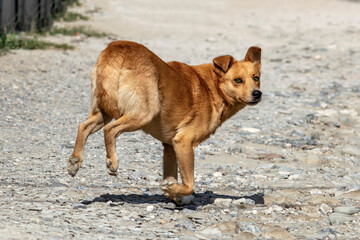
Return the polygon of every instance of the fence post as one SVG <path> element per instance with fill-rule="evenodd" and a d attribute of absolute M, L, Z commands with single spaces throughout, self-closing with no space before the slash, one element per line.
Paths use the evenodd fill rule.
<path fill-rule="evenodd" d="M 49 29 L 52 24 L 53 21 L 51 11 L 52 5 L 52 1 L 50 0 L 39 0 L 39 14 L 37 24 L 37 29 L 41 31 L 44 30 Z"/>
<path fill-rule="evenodd" d="M 36 0 L 18 0 L 18 12 L 19 22 L 18 29 L 21 31 L 31 31 L 36 30 L 36 26 L 38 15 L 38 1 Z"/>
<path fill-rule="evenodd" d="M 0 0 L 0 33 L 4 33 L 13 31 L 15 30 L 16 22 L 16 2 L 13 0 Z"/>

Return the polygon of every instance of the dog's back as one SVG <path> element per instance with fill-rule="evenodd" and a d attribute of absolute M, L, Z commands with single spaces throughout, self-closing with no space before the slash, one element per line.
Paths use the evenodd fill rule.
<path fill-rule="evenodd" d="M 153 65 L 164 63 L 154 54 L 148 49 L 142 45 L 133 42 L 117 41 L 110 44 L 106 49 L 102 51 L 94 68 L 92 76 L 92 98 L 91 111 L 98 109 L 113 118 L 117 119 L 125 114 L 150 118 L 158 112 L 160 107 L 158 89 L 159 74 L 157 70 Z"/>

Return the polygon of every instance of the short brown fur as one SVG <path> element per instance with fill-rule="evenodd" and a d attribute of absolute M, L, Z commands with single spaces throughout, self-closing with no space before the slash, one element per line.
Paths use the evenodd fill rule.
<path fill-rule="evenodd" d="M 206 139 L 225 121 L 247 105 L 254 105 L 261 101 L 260 83 L 261 49 L 257 47 L 250 47 L 243 61 L 236 61 L 232 56 L 226 55 L 215 58 L 212 63 L 192 66 L 179 62 L 170 62 L 166 63 L 145 47 L 137 43 L 126 41 L 117 41 L 111 43 L 100 55 L 92 73 L 92 98 L 89 119 L 80 125 L 73 153 L 68 161 L 68 172 L 72 177 L 76 174 L 83 160 L 83 149 L 88 136 L 104 127 L 104 137 L 107 155 L 106 164 L 109 174 L 116 175 L 118 167 L 118 160 L 115 147 L 116 138 L 123 132 L 142 130 L 162 142 L 164 147 L 163 177 L 164 181 L 161 186 L 167 196 L 181 205 L 183 196 L 192 194 L 194 190 L 194 148 Z M 178 168 L 181 176 L 182 183 L 177 182 Z M 110 123 L 112 119 L 116 120 Z"/>

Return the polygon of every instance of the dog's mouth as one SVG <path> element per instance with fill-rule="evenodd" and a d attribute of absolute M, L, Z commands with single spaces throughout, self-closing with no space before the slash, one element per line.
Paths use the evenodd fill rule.
<path fill-rule="evenodd" d="M 254 106 L 258 104 L 260 101 L 261 103 L 262 98 L 258 99 L 253 99 L 250 101 L 246 101 L 240 98 L 238 98 L 238 102 L 240 102 L 250 106 Z"/>
<path fill-rule="evenodd" d="M 247 102 L 247 105 L 253 106 L 259 104 L 257 103 L 261 102 L 261 97 L 260 99 L 251 101 L 252 102 Z"/>

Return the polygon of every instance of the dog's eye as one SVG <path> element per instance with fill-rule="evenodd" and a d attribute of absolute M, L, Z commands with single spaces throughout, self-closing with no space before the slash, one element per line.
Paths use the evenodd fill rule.
<path fill-rule="evenodd" d="M 259 81 L 259 77 L 255 76 L 254 79 L 255 82 L 258 82 Z"/>
<path fill-rule="evenodd" d="M 234 83 L 238 83 L 239 84 L 243 82 L 244 81 L 240 78 L 237 78 L 233 80 L 236 82 Z"/>

